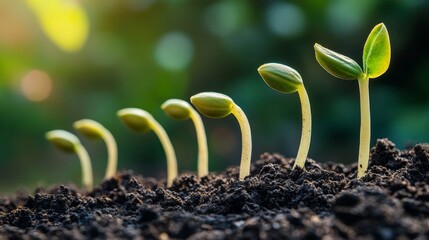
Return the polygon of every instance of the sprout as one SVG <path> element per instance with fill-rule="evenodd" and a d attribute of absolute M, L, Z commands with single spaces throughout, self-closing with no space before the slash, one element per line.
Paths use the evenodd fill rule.
<path fill-rule="evenodd" d="M 293 168 L 297 166 L 303 169 L 306 161 L 310 145 L 311 139 L 311 109 L 309 99 L 301 77 L 299 73 L 293 69 L 285 65 L 274 63 L 270 63 L 262 65 L 257 69 L 262 78 L 268 86 L 277 91 L 284 93 L 291 93 L 298 92 L 299 97 L 301 102 L 302 114 L 302 133 L 301 140 L 297 156 Z"/>
<path fill-rule="evenodd" d="M 101 139 L 105 141 L 107 147 L 108 155 L 108 162 L 106 171 L 104 179 L 109 179 L 115 176 L 117 169 L 117 145 L 114 138 L 110 132 L 104 127 L 99 123 L 93 120 L 87 119 L 81 119 L 83 120 L 76 121 L 73 125 L 76 130 L 87 137 L 96 140 Z"/>
<path fill-rule="evenodd" d="M 249 123 L 247 118 L 245 114 L 241 108 L 233 102 L 233 100 L 227 96 L 223 94 L 212 92 L 202 92 L 191 97 L 192 104 L 196 107 L 199 112 L 208 117 L 215 118 L 222 118 L 227 116 L 232 113 L 236 118 L 240 126 L 241 131 L 242 135 L 242 152 L 240 166 L 240 170 L 239 179 L 242 180 L 250 174 L 251 151 L 252 147 L 251 138 L 251 131 Z"/>
<path fill-rule="evenodd" d="M 85 189 L 89 191 L 93 189 L 93 183 L 92 168 L 90 159 L 88 153 L 82 145 L 77 137 L 71 133 L 63 130 L 53 130 L 46 133 L 46 138 L 56 146 L 63 151 L 71 153 L 75 152 L 78 156 L 80 160 L 82 173 L 82 182 Z"/>
<path fill-rule="evenodd" d="M 198 146 L 198 176 L 201 177 L 208 175 L 208 155 L 206 134 L 202 120 L 198 112 L 194 110 L 188 102 L 178 99 L 170 99 L 163 103 L 161 107 L 165 112 L 169 116 L 174 119 L 181 120 L 185 120 L 190 118 L 193 122 L 195 126 L 197 136 Z"/>
<path fill-rule="evenodd" d="M 123 122 L 130 128 L 135 131 L 144 133 L 153 130 L 160 140 L 166 154 L 167 162 L 167 187 L 172 186 L 173 181 L 177 176 L 178 172 L 177 167 L 177 162 L 175 152 L 170 140 L 163 127 L 153 118 L 151 114 L 141 109 L 135 108 L 126 108 L 121 110 L 117 113 Z"/>
<path fill-rule="evenodd" d="M 390 62 L 391 52 L 388 32 L 384 24 L 380 23 L 373 28 L 366 41 L 363 52 L 363 71 L 357 63 L 351 59 L 340 54 L 323 47 L 316 43 L 314 47 L 317 60 L 322 67 L 331 74 L 336 77 L 348 80 L 352 80 L 357 79 L 359 84 L 360 96 L 361 116 L 360 139 L 358 166 L 358 178 L 365 176 L 368 167 L 370 143 L 370 137 L 371 131 L 369 89 L 369 79 L 378 77 L 388 70 Z"/>

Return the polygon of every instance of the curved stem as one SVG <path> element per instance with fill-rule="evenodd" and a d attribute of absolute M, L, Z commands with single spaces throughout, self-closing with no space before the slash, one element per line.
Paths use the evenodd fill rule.
<path fill-rule="evenodd" d="M 115 140 L 111 133 L 106 129 L 107 130 L 102 131 L 102 137 L 106 144 L 108 153 L 108 161 L 105 175 L 104 179 L 109 179 L 115 176 L 116 175 L 117 167 L 117 154 L 118 156 L 117 149 L 117 145 Z"/>
<path fill-rule="evenodd" d="M 175 152 L 171 142 L 167 134 L 164 129 L 155 119 L 151 119 L 151 122 L 150 122 L 152 129 L 158 137 L 159 138 L 162 145 L 166 154 L 167 162 L 167 187 L 171 187 L 174 179 L 177 177 L 178 173 L 177 162 Z"/>
<path fill-rule="evenodd" d="M 208 153 L 207 140 L 204 126 L 201 118 L 199 114 L 191 107 L 190 108 L 190 117 L 193 122 L 195 126 L 197 138 L 198 146 L 198 176 L 201 177 L 208 175 Z"/>
<path fill-rule="evenodd" d="M 300 100 L 301 104 L 302 116 L 302 133 L 298 153 L 294 164 L 293 169 L 297 166 L 304 169 L 305 164 L 307 157 L 310 145 L 311 139 L 311 130 L 312 126 L 311 111 L 310 102 L 305 88 L 302 84 L 302 86 L 298 88 L 298 93 Z"/>
<path fill-rule="evenodd" d="M 77 154 L 80 161 L 82 174 L 82 183 L 84 187 L 87 191 L 91 191 L 93 187 L 93 186 L 92 165 L 87 151 L 86 150 L 81 144 L 79 144 L 75 146 L 76 155 Z"/>
<path fill-rule="evenodd" d="M 370 148 L 371 123 L 370 114 L 370 110 L 369 87 L 369 78 L 365 76 L 364 78 L 358 79 L 360 94 L 360 105 L 361 115 L 360 138 L 359 154 L 358 163 L 358 178 L 365 176 L 368 167 Z"/>
<path fill-rule="evenodd" d="M 250 174 L 251 153 L 252 147 L 251 129 L 247 118 L 245 114 L 242 110 L 238 105 L 234 104 L 233 106 L 232 113 L 237 119 L 240 126 L 241 131 L 242 135 L 242 152 L 240 166 L 240 170 L 239 179 L 242 180 L 247 176 Z"/>

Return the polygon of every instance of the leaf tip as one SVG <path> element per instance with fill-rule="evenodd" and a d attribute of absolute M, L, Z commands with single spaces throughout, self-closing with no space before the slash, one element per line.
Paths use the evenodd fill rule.
<path fill-rule="evenodd" d="M 370 78 L 374 78 L 378 77 L 386 72 L 390 64 L 391 53 L 391 49 L 389 35 L 386 27 L 384 23 L 379 23 L 372 29 L 366 41 L 364 46 L 363 57 L 363 61 L 364 71 Z"/>

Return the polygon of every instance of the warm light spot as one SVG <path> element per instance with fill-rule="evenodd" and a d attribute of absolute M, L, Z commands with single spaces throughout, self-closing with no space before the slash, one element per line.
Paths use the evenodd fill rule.
<path fill-rule="evenodd" d="M 5 49 L 11 49 L 17 48 L 28 45 L 33 40 L 30 32 L 31 30 L 26 25 L 25 19 L 22 18 L 19 13 L 20 4 L 11 4 L 11 2 L 4 1 L 0 1 L 0 45 Z"/>
<path fill-rule="evenodd" d="M 27 73 L 21 80 L 20 88 L 22 93 L 28 100 L 33 101 L 42 101 L 46 99 L 50 96 L 52 89 L 52 83 L 51 79 L 47 73 L 39 70 L 32 70 Z"/>

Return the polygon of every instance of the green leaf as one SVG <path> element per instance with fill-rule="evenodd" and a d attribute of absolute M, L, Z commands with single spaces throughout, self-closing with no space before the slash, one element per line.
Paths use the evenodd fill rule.
<path fill-rule="evenodd" d="M 258 68 L 258 71 L 264 81 L 268 86 L 277 91 L 284 93 L 291 93 L 296 92 L 303 83 L 302 79 L 299 73 L 294 69 L 282 64 L 274 63 L 269 63 L 263 65 Z"/>
<path fill-rule="evenodd" d="M 223 94 L 214 92 L 202 92 L 191 97 L 192 104 L 196 107 L 199 112 L 208 117 L 215 118 L 221 118 L 225 117 L 230 114 L 233 108 L 234 104 L 233 100 L 227 96 Z"/>
<path fill-rule="evenodd" d="M 314 46 L 316 58 L 320 65 L 328 72 L 335 77 L 347 80 L 354 80 L 360 78 L 363 74 L 361 67 L 353 60 L 341 54 L 337 53 L 322 46 L 316 43 Z"/>
<path fill-rule="evenodd" d="M 177 99 L 169 99 L 161 105 L 161 107 L 168 116 L 174 119 L 181 120 L 185 120 L 189 118 L 190 116 L 190 108 L 191 108 L 190 104 L 183 100 Z"/>
<path fill-rule="evenodd" d="M 375 78 L 381 75 L 386 72 L 389 66 L 390 62 L 391 54 L 391 50 L 389 36 L 387 29 L 382 22 L 374 27 L 368 37 L 364 46 L 363 57 L 363 67 L 365 72 L 369 78 Z"/>
<path fill-rule="evenodd" d="M 135 108 L 124 108 L 126 109 L 119 110 L 117 114 L 121 119 L 124 123 L 126 125 L 134 131 L 143 133 L 148 132 L 152 129 L 151 120 L 152 119 L 153 119 L 152 115 L 145 111 L 141 109 Z"/>
<path fill-rule="evenodd" d="M 81 119 L 83 120 L 75 121 L 73 125 L 76 130 L 87 137 L 91 139 L 99 139 L 103 137 L 103 132 L 102 132 L 104 128 L 101 124 L 95 121 L 88 119 Z"/>
<path fill-rule="evenodd" d="M 69 132 L 62 130 L 53 130 L 46 133 L 45 137 L 57 147 L 62 150 L 66 152 L 72 153 L 75 152 L 76 146 L 80 144 L 80 142 L 78 138 L 73 134 Z"/>

